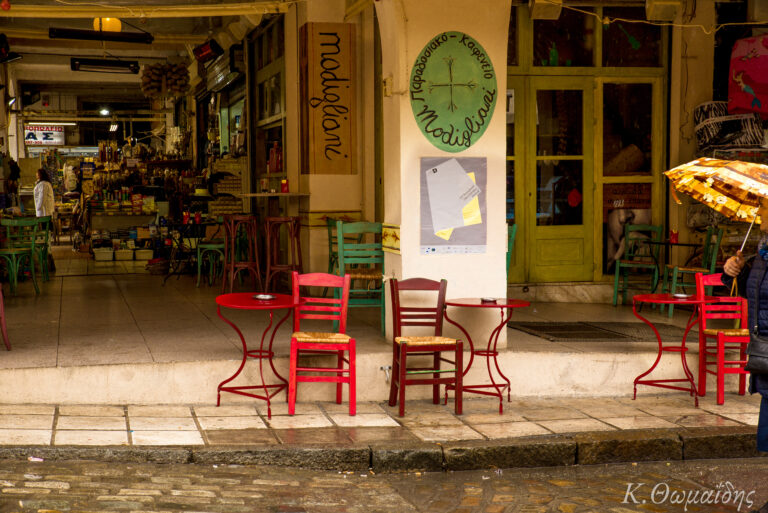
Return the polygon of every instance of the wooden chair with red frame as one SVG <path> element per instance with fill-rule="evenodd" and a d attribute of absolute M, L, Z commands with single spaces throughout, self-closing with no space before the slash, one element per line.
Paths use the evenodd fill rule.
<path fill-rule="evenodd" d="M 433 403 L 438 404 L 440 400 L 440 384 L 451 384 L 455 386 L 455 414 L 462 414 L 463 345 L 462 341 L 442 336 L 443 317 L 447 285 L 447 280 L 436 281 L 424 278 L 413 278 L 401 281 L 390 279 L 393 323 L 393 369 L 390 390 L 389 405 L 393 406 L 399 402 L 399 416 L 403 417 L 405 408 L 405 388 L 410 385 L 433 385 Z M 406 307 L 401 304 L 401 295 L 402 291 L 415 292 L 437 292 L 436 302 L 429 306 L 423 305 Z M 402 336 L 402 328 L 412 326 L 433 327 L 433 334 L 428 336 Z M 408 356 L 432 357 L 432 366 L 424 367 L 407 367 Z M 455 354 L 453 360 L 442 357 L 441 352 L 451 351 Z M 448 362 L 452 367 L 441 370 L 441 362 Z"/>
<path fill-rule="evenodd" d="M 346 334 L 350 277 L 323 273 L 300 274 L 293 270 L 292 275 L 292 288 L 295 307 L 294 314 L 294 331 L 291 338 L 288 397 L 288 415 L 294 415 L 298 382 L 329 382 L 336 383 L 336 402 L 341 405 L 343 384 L 349 384 L 349 414 L 353 417 L 356 413 L 356 364 L 355 339 Z M 332 367 L 311 367 L 299 366 L 299 358 L 307 355 L 327 355 L 336 357 L 336 365 Z M 338 332 L 301 331 L 301 323 L 305 320 L 327 320 L 338 324 Z M 302 295 L 300 291 L 310 287 L 338 289 L 337 297 L 329 297 Z"/>
<path fill-rule="evenodd" d="M 718 301 L 702 304 L 699 319 L 699 375 L 698 394 L 703 397 L 706 393 L 706 382 L 707 374 L 715 374 L 717 383 L 716 400 L 718 405 L 724 404 L 724 380 L 726 374 L 739 374 L 739 395 L 744 395 L 746 390 L 746 378 L 748 371 L 743 370 L 747 360 L 746 349 L 750 339 L 747 316 L 747 300 L 740 297 L 719 297 Z M 722 285 L 721 274 L 711 274 L 695 273 L 697 297 L 705 297 L 706 288 Z M 718 319 L 732 319 L 739 327 L 731 328 L 715 328 L 709 327 L 708 321 Z M 733 360 L 731 356 L 726 356 L 726 351 L 738 353 L 738 358 Z"/>

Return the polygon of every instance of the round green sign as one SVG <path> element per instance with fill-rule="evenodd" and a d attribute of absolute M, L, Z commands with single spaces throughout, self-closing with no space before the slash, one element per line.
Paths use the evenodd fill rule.
<path fill-rule="evenodd" d="M 484 133 L 492 117 L 497 95 L 497 84 L 495 72 L 490 59 L 484 49 L 475 39 L 461 32 L 451 31 L 438 34 L 424 48 L 418 56 L 412 70 L 410 82 L 410 96 L 412 109 L 417 123 L 427 139 L 439 149 L 449 152 L 460 152 L 472 146 Z"/>

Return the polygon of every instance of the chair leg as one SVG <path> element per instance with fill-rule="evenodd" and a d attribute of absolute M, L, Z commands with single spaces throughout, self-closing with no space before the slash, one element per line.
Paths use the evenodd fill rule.
<path fill-rule="evenodd" d="M 397 385 L 399 377 L 399 344 L 393 342 L 393 362 L 391 371 L 390 384 L 390 392 L 388 404 L 390 406 L 395 406 L 397 399 L 398 385 Z"/>
<path fill-rule="evenodd" d="M 724 334 L 719 333 L 717 339 L 717 371 L 716 375 L 717 379 L 717 404 L 720 405 L 724 404 L 724 386 L 725 370 L 724 366 L 725 352 Z"/>
<path fill-rule="evenodd" d="M 382 282 L 380 290 L 380 319 L 381 333 L 384 337 L 386 332 L 385 315 L 385 298 L 386 296 L 384 287 L 384 283 Z"/>
<path fill-rule="evenodd" d="M 678 272 L 676 267 L 672 271 L 672 278 L 671 285 L 669 293 L 674 295 L 677 291 L 678 283 Z M 669 304 L 668 307 L 668 317 L 671 318 L 673 317 L 674 309 L 674 305 Z"/>
<path fill-rule="evenodd" d="M 197 252 L 197 278 L 196 287 L 198 287 L 199 289 L 202 271 L 202 258 L 204 255 L 203 251 L 202 253 L 199 246 L 198 245 Z"/>
<path fill-rule="evenodd" d="M 613 306 L 617 306 L 618 300 L 619 284 L 620 264 L 617 260 L 615 263 L 614 283 L 613 302 Z"/>
<path fill-rule="evenodd" d="M 627 304 L 627 295 L 629 287 L 628 270 L 624 269 L 622 273 L 622 304 Z"/>
<path fill-rule="evenodd" d="M 290 349 L 289 377 L 288 390 L 288 415 L 294 415 L 295 411 L 295 405 L 297 393 L 297 365 L 298 351 L 296 339 L 292 339 Z"/>
<path fill-rule="evenodd" d="M 707 360 L 707 355 L 705 350 L 707 342 L 706 336 L 700 332 L 699 336 L 702 337 L 699 343 L 700 350 L 699 355 L 699 365 L 698 388 L 698 395 L 702 397 L 706 395 L 706 386 L 707 374 L 706 370 Z"/>
<path fill-rule="evenodd" d="M 354 339 L 350 339 L 349 344 L 349 416 L 356 416 L 356 343 Z"/>
<path fill-rule="evenodd" d="M 341 405 L 342 401 L 342 394 L 343 382 L 339 380 L 336 384 L 336 403 Z M 337 370 L 344 370 L 344 350 L 338 350 L 337 353 Z M 343 374 L 338 372 L 337 377 L 342 378 Z"/>
<path fill-rule="evenodd" d="M 399 373 L 398 377 L 399 391 L 399 415 L 400 417 L 404 416 L 406 383 L 406 364 L 407 346 L 401 343 L 400 354 Z"/>
<path fill-rule="evenodd" d="M 433 392 L 433 404 L 439 404 L 440 400 L 440 385 L 436 383 L 432 384 Z M 440 356 L 440 352 L 433 352 L 433 367 L 436 371 L 440 370 L 441 363 Z M 432 377 L 436 380 L 440 378 L 440 372 L 434 372 Z"/>
<path fill-rule="evenodd" d="M 36 296 L 40 293 L 36 278 L 35 267 L 33 257 L 34 256 L 30 253 L 28 256 L 30 264 L 31 273 L 31 277 L 35 290 Z"/>
<path fill-rule="evenodd" d="M 746 391 L 746 374 L 742 372 L 739 375 L 739 395 L 745 395 Z M 746 348 L 746 344 L 741 344 L 740 355 L 740 361 L 747 361 Z"/>
<path fill-rule="evenodd" d="M 455 360 L 456 364 L 456 373 L 455 396 L 455 411 L 457 415 L 461 415 L 463 407 L 462 401 L 463 389 L 463 342 L 458 340 L 457 344 Z"/>

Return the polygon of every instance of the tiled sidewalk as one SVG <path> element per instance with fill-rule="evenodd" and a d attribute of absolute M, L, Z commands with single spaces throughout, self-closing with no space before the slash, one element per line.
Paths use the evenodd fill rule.
<path fill-rule="evenodd" d="M 148 406 L 28 405 L 0 404 L 0 446 L 217 446 L 323 445 L 340 447 L 384 441 L 445 442 L 465 440 L 498 440 L 535 435 L 568 434 L 586 432 L 691 427 L 756 426 L 759 407 L 759 396 L 727 394 L 725 404 L 717 407 L 712 394 L 704 398 L 699 409 L 682 393 L 637 398 L 518 399 L 505 404 L 504 415 L 497 414 L 498 403 L 492 400 L 467 398 L 464 403 L 464 415 L 456 416 L 450 403 L 446 406 L 419 401 L 407 401 L 406 416 L 399 418 L 396 410 L 383 403 L 358 403 L 356 416 L 349 417 L 347 404 L 321 403 L 299 403 L 296 416 L 288 416 L 285 402 L 273 403 L 271 420 L 267 418 L 265 403 L 212 406 Z"/>

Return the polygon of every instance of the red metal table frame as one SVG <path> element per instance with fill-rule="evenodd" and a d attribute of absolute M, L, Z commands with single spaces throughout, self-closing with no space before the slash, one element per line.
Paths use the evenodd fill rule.
<path fill-rule="evenodd" d="M 498 397 L 499 401 L 499 413 L 503 414 L 503 392 L 506 387 L 509 402 L 511 398 L 511 385 L 509 380 L 500 369 L 497 358 L 498 354 L 497 345 L 499 335 L 510 319 L 514 308 L 530 306 L 530 302 L 521 300 L 502 298 L 494 298 L 493 302 L 486 302 L 479 298 L 463 298 L 459 299 L 446 300 L 445 305 L 446 309 L 445 320 L 459 328 L 464 335 L 470 347 L 470 357 L 462 376 L 466 376 L 470 369 L 476 355 L 485 357 L 490 383 L 473 385 L 463 385 L 463 390 L 467 392 Z M 494 328 L 489 337 L 486 349 L 475 349 L 472 339 L 464 327 L 449 317 L 448 312 L 448 307 L 465 308 L 499 308 L 501 320 L 499 325 Z M 497 383 L 494 377 L 493 368 L 494 366 L 498 374 L 505 383 Z M 446 396 L 449 389 L 455 388 L 451 385 L 446 385 Z M 493 367 L 490 365 L 493 360 Z"/>
<path fill-rule="evenodd" d="M 715 297 L 698 298 L 694 296 L 685 298 L 676 297 L 672 294 L 664 293 L 660 294 L 642 294 L 633 296 L 633 312 L 636 317 L 652 328 L 658 342 L 658 353 L 656 359 L 650 368 L 634 379 L 634 388 L 633 399 L 636 399 L 637 385 L 645 385 L 689 392 L 694 397 L 695 405 L 698 408 L 698 394 L 694 378 L 687 364 L 686 354 L 689 349 L 686 345 L 686 339 L 693 325 L 697 322 L 700 308 L 703 303 L 717 301 Z M 694 309 L 689 319 L 681 343 L 674 345 L 665 345 L 662 340 L 660 334 L 652 322 L 639 314 L 637 306 L 641 303 L 676 305 L 693 305 Z M 664 352 L 680 352 L 683 370 L 686 376 L 685 378 L 666 379 L 642 379 L 655 370 Z M 674 383 L 690 383 L 689 387 L 674 385 Z"/>
<path fill-rule="evenodd" d="M 275 334 L 281 325 L 287 320 L 294 308 L 293 297 L 288 295 L 274 294 L 275 298 L 270 300 L 256 300 L 252 292 L 246 293 L 232 293 L 220 295 L 216 298 L 218 316 L 236 331 L 241 340 L 243 348 L 243 359 L 237 371 L 229 378 L 219 383 L 217 391 L 217 406 L 220 406 L 221 391 L 234 393 L 258 399 L 265 400 L 267 404 L 268 418 L 271 418 L 271 398 L 283 390 L 287 389 L 288 381 L 280 375 L 274 367 L 272 346 Z M 259 349 L 249 350 L 245 339 L 241 331 L 234 323 L 223 316 L 221 311 L 222 307 L 240 310 L 269 311 L 269 323 L 262 334 Z M 255 358 L 259 360 L 259 373 L 262 385 L 232 386 L 224 386 L 238 376 L 242 371 L 248 358 Z M 266 357 L 272 370 L 280 383 L 267 384 L 264 376 L 263 361 Z M 272 327 L 275 310 L 286 310 L 286 314 L 280 319 L 271 331 L 268 348 L 264 350 L 264 342 Z M 263 395 L 256 394 L 248 391 L 263 389 Z"/>

